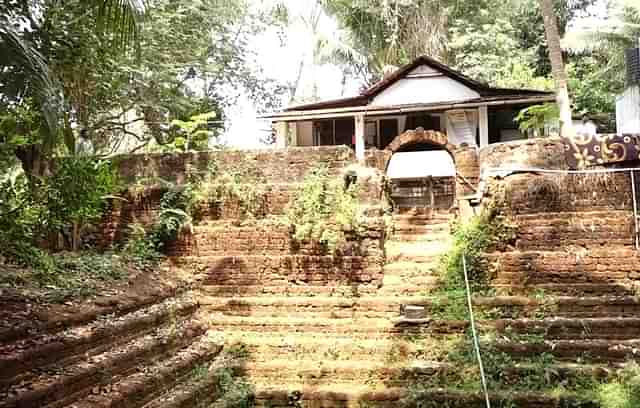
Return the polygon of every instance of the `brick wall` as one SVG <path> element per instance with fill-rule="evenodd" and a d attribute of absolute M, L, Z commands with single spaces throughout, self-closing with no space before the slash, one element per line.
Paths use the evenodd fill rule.
<path fill-rule="evenodd" d="M 560 139 L 556 138 L 541 138 L 495 144 L 490 145 L 480 149 L 479 155 L 481 165 L 481 169 L 503 167 L 557 169 L 568 169 L 568 165 L 565 158 L 565 151 L 564 146 Z"/>
<path fill-rule="evenodd" d="M 213 160 L 220 169 L 232 167 L 237 163 L 254 163 L 256 168 L 260 169 L 262 176 L 269 182 L 280 183 L 301 181 L 308 170 L 321 163 L 328 165 L 335 173 L 355 162 L 355 153 L 349 148 L 345 146 L 322 146 L 318 147 L 292 147 L 285 149 L 244 150 L 226 150 L 184 153 L 148 154 L 117 156 L 114 160 L 121 176 L 127 183 L 131 183 L 140 178 L 159 178 L 181 183 L 185 181 L 187 171 L 205 171 Z"/>
<path fill-rule="evenodd" d="M 381 283 L 384 258 L 384 225 L 378 211 L 370 211 L 365 232 L 358 236 L 347 233 L 347 244 L 335 253 L 330 253 L 324 246 L 311 242 L 296 242 L 289 227 L 268 220 L 270 216 L 281 215 L 294 196 L 305 174 L 312 168 L 321 163 L 327 164 L 334 175 L 339 178 L 348 171 L 356 171 L 360 188 L 359 200 L 378 209 L 382 193 L 383 178 L 379 169 L 356 167 L 353 152 L 347 147 L 307 147 L 282 150 L 209 152 L 172 155 L 140 155 L 120 158 L 115 161 L 124 180 L 131 182 L 140 178 L 159 178 L 180 183 L 185 181 L 188 171 L 205 171 L 213 159 L 219 169 L 241 162 L 252 161 L 266 181 L 255 219 L 247 219 L 237 198 L 227 197 L 220 201 L 209 200 L 198 205 L 194 212 L 194 225 L 179 234 L 178 239 L 165 250 L 177 262 L 189 262 L 206 273 L 205 283 L 211 285 L 227 285 L 238 291 L 247 285 L 274 285 L 294 281 L 307 286 L 318 285 L 333 281 L 350 282 L 360 285 L 377 285 Z M 132 224 L 137 223 L 148 228 L 156 222 L 162 197 L 167 187 L 146 187 L 141 191 L 133 187 L 120 199 L 112 199 L 103 221 L 103 246 L 109 246 L 122 242 L 127 236 Z"/>

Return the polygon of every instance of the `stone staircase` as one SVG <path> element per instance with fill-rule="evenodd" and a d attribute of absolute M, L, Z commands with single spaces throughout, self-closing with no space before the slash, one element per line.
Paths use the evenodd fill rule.
<path fill-rule="evenodd" d="M 48 407 L 191 407 L 196 392 L 187 390 L 194 386 L 193 371 L 209 370 L 211 364 L 221 360 L 222 342 L 198 318 L 199 305 L 189 292 L 166 297 L 131 298 L 126 302 L 103 308 L 97 313 L 90 313 L 81 318 L 64 320 L 64 325 L 47 324 L 21 331 L 21 326 L 3 331 L 0 349 L 0 408 Z M 213 402 L 219 394 L 219 384 L 214 380 L 207 389 L 208 398 Z M 182 399 L 173 397 L 174 387 L 184 391 Z"/>
<path fill-rule="evenodd" d="M 295 244 L 283 226 L 241 223 L 234 212 L 210 214 L 204 209 L 204 220 L 173 248 L 177 265 L 192 267 L 198 286 L 186 293 L 138 298 L 71 316 L 53 324 L 22 323 L 0 331 L 0 408 L 55 407 L 269 407 L 484 407 L 465 307 L 458 318 L 440 315 L 444 300 L 439 294 L 438 260 L 451 244 L 450 225 L 452 214 L 408 212 L 393 215 L 393 233 L 384 240 L 384 265 L 378 265 L 375 242 L 383 239 L 370 231 L 371 254 L 354 251 L 336 256 L 320 252 L 310 243 Z M 495 272 L 492 281 L 494 293 L 474 296 L 474 304 L 493 407 L 597 407 L 579 394 L 586 380 L 606 378 L 624 362 L 640 360 L 640 301 L 636 295 L 637 254 L 625 238 L 629 226 L 611 226 L 614 221 L 592 223 L 594 229 L 585 229 L 579 213 L 566 220 L 561 214 L 537 213 L 524 214 L 515 219 L 520 227 L 515 248 L 488 256 Z M 579 237 L 581 248 L 569 247 Z"/>
<path fill-rule="evenodd" d="M 405 394 L 408 386 L 423 377 L 436 375 L 442 368 L 440 362 L 427 362 L 412 358 L 407 352 L 410 343 L 395 323 L 402 305 L 420 303 L 437 283 L 434 268 L 449 236 L 449 216 L 397 215 L 395 219 L 396 230 L 392 239 L 386 241 L 386 258 L 392 260 L 384 266 L 382 278 L 365 269 L 362 273 L 351 274 L 341 266 L 329 269 L 311 265 L 316 270 L 297 273 L 295 268 L 263 268 L 253 276 L 241 276 L 245 263 L 253 265 L 254 256 L 260 262 L 288 257 L 275 248 L 258 254 L 237 255 L 235 272 L 227 272 L 234 263 L 227 260 L 229 268 L 219 266 L 220 259 L 210 252 L 196 260 L 203 264 L 202 293 L 200 300 L 209 329 L 224 337 L 227 348 L 241 348 L 247 355 L 238 364 L 238 370 L 246 381 L 254 386 L 256 406 L 306 406 L 338 407 L 372 405 L 395 406 Z M 220 290 L 233 285 L 234 290 Z"/>

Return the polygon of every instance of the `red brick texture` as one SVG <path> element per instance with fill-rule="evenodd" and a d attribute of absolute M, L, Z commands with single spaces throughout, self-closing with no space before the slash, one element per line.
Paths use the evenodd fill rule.
<path fill-rule="evenodd" d="M 345 146 L 322 146 L 318 147 L 292 147 L 285 149 L 246 150 L 228 150 L 182 153 L 152 154 L 120 156 L 113 158 L 121 177 L 128 183 L 144 178 L 159 178 L 180 183 L 186 180 L 188 172 L 206 171 L 213 160 L 220 169 L 231 168 L 238 163 L 253 163 L 261 171 L 261 175 L 267 182 L 278 183 L 289 183 L 301 181 L 309 169 L 322 163 L 326 165 L 337 174 L 342 169 L 355 162 L 355 153 L 349 148 Z"/>

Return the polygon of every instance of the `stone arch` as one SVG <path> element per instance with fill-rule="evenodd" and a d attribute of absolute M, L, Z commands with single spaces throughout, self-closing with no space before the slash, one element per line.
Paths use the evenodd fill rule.
<path fill-rule="evenodd" d="M 449 143 L 447 135 L 439 131 L 425 130 L 421 127 L 416 129 L 407 131 L 393 139 L 391 143 L 384 150 L 394 153 L 408 146 L 418 144 L 431 144 L 440 147 L 445 150 L 451 155 L 455 163 L 455 156 L 454 152 L 456 148 L 453 144 Z"/>

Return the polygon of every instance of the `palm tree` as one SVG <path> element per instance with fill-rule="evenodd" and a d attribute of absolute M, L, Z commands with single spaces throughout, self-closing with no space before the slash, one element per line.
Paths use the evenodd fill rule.
<path fill-rule="evenodd" d="M 625 49 L 638 47 L 640 35 L 640 4 L 634 0 L 618 0 L 610 4 L 609 11 L 610 18 L 604 20 L 598 25 L 577 31 L 569 32 L 563 40 L 564 48 L 575 53 L 594 53 L 603 56 L 602 72 L 604 77 L 611 79 L 610 83 L 614 86 L 613 92 L 622 92 L 625 78 Z"/>
<path fill-rule="evenodd" d="M 568 137 L 573 135 L 572 115 L 567 83 L 568 82 L 563 60 L 562 51 L 560 44 L 560 38 L 557 23 L 557 17 L 555 14 L 552 0 L 540 0 L 540 5 L 544 23 L 550 62 L 552 67 L 552 72 L 556 87 L 556 97 L 560 114 L 561 135 Z"/>
<path fill-rule="evenodd" d="M 4 99 L 8 97 L 7 89 L 11 89 L 10 95 L 19 103 L 30 97 L 39 108 L 43 116 L 42 146 L 23 146 L 18 148 L 17 155 L 25 165 L 25 160 L 32 163 L 24 169 L 33 168 L 33 162 L 38 160 L 43 148 L 50 151 L 55 145 L 61 118 L 60 109 L 62 101 L 61 91 L 55 78 L 50 71 L 46 60 L 33 43 L 28 40 L 30 30 L 36 29 L 37 23 L 31 15 L 33 10 L 26 7 L 17 12 L 7 5 L 0 5 L 0 72 L 5 74 L 6 78 L 0 79 L 0 96 Z M 138 40 L 139 25 L 146 10 L 147 0 L 86 0 L 86 6 L 96 12 L 96 31 L 112 39 L 114 46 L 124 48 L 137 44 Z M 43 3 L 32 7 L 46 7 Z"/>

